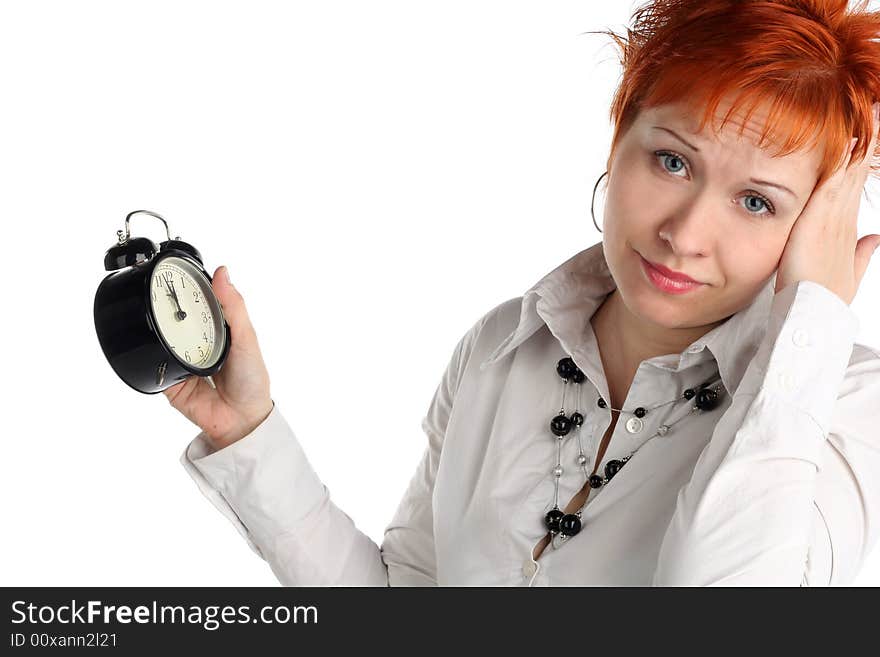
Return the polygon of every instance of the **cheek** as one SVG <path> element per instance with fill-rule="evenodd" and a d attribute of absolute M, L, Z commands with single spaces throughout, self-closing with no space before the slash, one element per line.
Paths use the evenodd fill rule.
<path fill-rule="evenodd" d="M 778 240 L 768 237 L 764 242 L 753 239 L 733 239 L 724 242 L 717 252 L 718 267 L 724 281 L 724 287 L 733 294 L 738 294 L 741 289 L 746 296 L 756 292 L 776 270 L 781 256 L 782 247 L 777 245 Z"/>
<path fill-rule="evenodd" d="M 638 175 L 627 175 L 625 181 L 617 181 L 617 185 L 609 186 L 607 195 L 603 196 L 601 191 L 597 190 L 595 211 L 597 221 L 605 234 L 606 239 L 629 239 L 641 234 L 650 227 L 656 219 L 656 205 L 651 203 L 650 185 L 646 184 Z"/>

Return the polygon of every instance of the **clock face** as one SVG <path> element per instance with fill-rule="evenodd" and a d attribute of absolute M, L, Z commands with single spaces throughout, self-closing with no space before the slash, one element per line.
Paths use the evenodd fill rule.
<path fill-rule="evenodd" d="M 195 368 L 208 368 L 216 363 L 223 351 L 227 336 L 221 310 L 209 281 L 201 271 L 188 260 L 174 256 L 166 256 L 154 267 L 150 284 L 150 302 L 155 322 L 161 338 L 179 361 Z"/>

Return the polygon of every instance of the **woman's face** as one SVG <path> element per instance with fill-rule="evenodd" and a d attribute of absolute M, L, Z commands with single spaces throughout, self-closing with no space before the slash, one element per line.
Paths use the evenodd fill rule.
<path fill-rule="evenodd" d="M 619 143 L 610 166 L 603 222 L 603 249 L 622 301 L 631 313 L 658 328 L 692 328 L 718 323 L 750 304 L 776 270 L 791 229 L 812 192 L 818 176 L 820 152 L 801 150 L 777 159 L 756 146 L 767 113 L 754 111 L 740 138 L 737 132 L 743 117 L 730 120 L 718 137 L 707 124 L 703 133 L 694 133 L 699 117 L 689 114 L 683 105 L 671 104 L 643 110 Z M 643 270 L 640 256 L 704 283 L 684 294 L 672 294 L 655 288 Z M 721 117 L 729 105 L 720 104 L 716 117 Z"/>

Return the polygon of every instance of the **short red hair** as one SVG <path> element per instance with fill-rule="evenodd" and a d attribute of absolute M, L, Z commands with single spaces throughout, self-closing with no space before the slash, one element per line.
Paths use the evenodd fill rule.
<path fill-rule="evenodd" d="M 818 143 L 825 146 L 817 184 L 823 182 L 843 161 L 843 154 L 853 136 L 858 138 L 853 155 L 854 161 L 864 157 L 871 140 L 872 105 L 880 96 L 880 12 L 866 12 L 870 0 L 861 0 L 848 12 L 848 0 L 653 0 L 636 9 L 626 38 L 611 31 L 599 31 L 612 37 L 620 49 L 623 74 L 609 111 L 614 130 L 608 162 L 609 166 L 616 146 L 642 108 L 683 100 L 702 113 L 699 130 L 715 115 L 719 100 L 731 92 L 736 100 L 721 122 L 745 106 L 749 117 L 756 104 L 769 103 L 769 114 L 758 145 L 764 148 L 768 138 L 778 156 Z M 875 164 L 872 153 L 871 173 L 878 173 Z"/>

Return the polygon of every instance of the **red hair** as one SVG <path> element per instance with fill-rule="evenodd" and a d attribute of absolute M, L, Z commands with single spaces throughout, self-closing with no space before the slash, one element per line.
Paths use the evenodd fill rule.
<path fill-rule="evenodd" d="M 623 73 L 609 112 L 614 129 L 608 165 L 619 142 L 641 109 L 669 102 L 684 101 L 702 115 L 699 130 L 715 115 L 720 99 L 731 92 L 735 98 L 721 124 L 745 106 L 746 122 L 757 104 L 769 103 L 769 112 L 758 146 L 764 148 L 767 140 L 775 146 L 774 155 L 786 155 L 795 150 L 818 143 L 824 149 L 817 184 L 823 182 L 845 159 L 845 150 L 853 137 L 859 137 L 853 152 L 853 162 L 864 157 L 871 141 L 872 105 L 880 97 L 880 12 L 866 12 L 870 0 L 860 0 L 850 13 L 847 0 L 653 0 L 636 9 L 626 38 L 611 31 L 597 32 L 611 36 L 619 48 Z M 874 149 L 870 173 L 877 174 Z"/>

